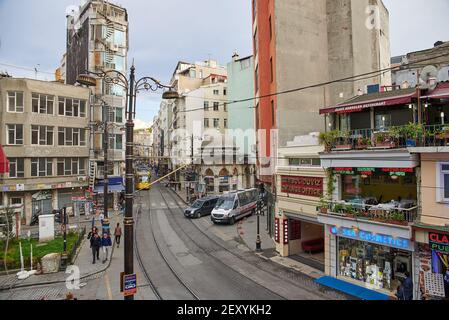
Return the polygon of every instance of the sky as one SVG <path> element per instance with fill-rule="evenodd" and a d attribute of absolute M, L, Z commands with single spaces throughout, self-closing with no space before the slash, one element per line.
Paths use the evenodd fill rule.
<path fill-rule="evenodd" d="M 129 63 L 134 59 L 138 76 L 151 76 L 163 82 L 169 81 L 178 61 L 203 61 L 209 58 L 217 60 L 223 65 L 230 61 L 234 50 L 243 56 L 252 54 L 251 27 L 251 0 L 118 0 L 114 2 L 127 8 L 129 14 L 130 30 L 130 50 L 128 56 Z M 66 32 L 66 11 L 69 6 L 79 4 L 81 0 L 0 0 L 0 71 L 6 71 L 13 76 L 36 78 L 34 68 L 38 68 L 37 79 L 54 80 L 53 75 L 65 50 Z M 392 56 L 429 48 L 438 40 L 449 41 L 449 20 L 447 16 L 449 9 L 449 0 L 383 0 L 390 13 L 390 35 Z M 136 122 L 138 126 L 148 125 L 157 113 L 161 98 L 160 93 L 142 94 L 138 97 Z"/>

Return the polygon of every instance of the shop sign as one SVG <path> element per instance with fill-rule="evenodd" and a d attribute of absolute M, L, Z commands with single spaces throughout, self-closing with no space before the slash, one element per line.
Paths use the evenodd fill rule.
<path fill-rule="evenodd" d="M 136 274 L 131 274 L 133 275 L 124 275 L 123 280 L 123 292 L 124 296 L 132 296 L 136 294 L 137 292 L 137 278 Z"/>
<path fill-rule="evenodd" d="M 300 195 L 315 197 L 321 197 L 323 194 L 323 178 L 317 177 L 312 177 L 290 176 L 281 176 L 281 192 L 286 193 Z"/>
<path fill-rule="evenodd" d="M 288 230 L 289 223 L 288 219 L 284 219 L 286 220 L 283 220 L 283 233 L 284 235 L 283 240 L 283 244 L 286 245 L 289 243 L 289 228 Z"/>
<path fill-rule="evenodd" d="M 342 237 L 354 239 L 367 242 L 403 249 L 409 249 L 410 243 L 409 239 L 398 238 L 391 236 L 379 234 L 375 234 L 371 232 L 361 230 L 342 227 L 338 228 L 335 226 L 330 227 L 330 232 L 334 235 Z"/>
<path fill-rule="evenodd" d="M 275 241 L 276 243 L 280 243 L 280 235 L 279 230 L 280 232 L 279 223 L 280 218 L 279 220 L 279 218 L 275 218 Z"/>
<path fill-rule="evenodd" d="M 433 250 L 437 251 L 442 253 L 449 254 L 449 235 L 439 234 L 440 233 L 429 232 L 429 241 L 430 249 Z"/>
<path fill-rule="evenodd" d="M 375 174 L 380 175 L 401 176 L 405 177 L 405 176 L 414 174 L 414 168 L 365 168 L 343 167 L 338 167 L 333 169 L 335 174 L 350 175 L 363 175 L 372 176 Z"/>

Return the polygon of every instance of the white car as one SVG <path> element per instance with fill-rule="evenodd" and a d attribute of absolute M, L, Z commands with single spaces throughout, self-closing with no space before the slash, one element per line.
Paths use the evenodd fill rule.
<path fill-rule="evenodd" d="M 221 196 L 212 212 L 211 217 L 212 222 L 216 224 L 221 223 L 225 223 L 234 224 L 238 220 L 251 215 L 256 212 L 258 197 L 258 189 L 247 189 L 249 190 L 237 191 Z"/>

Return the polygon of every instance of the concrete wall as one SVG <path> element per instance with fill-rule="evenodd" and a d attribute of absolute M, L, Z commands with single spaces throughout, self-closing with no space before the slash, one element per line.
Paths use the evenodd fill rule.
<path fill-rule="evenodd" d="M 424 154 L 421 154 L 421 193 L 422 209 L 421 222 L 432 225 L 443 226 L 447 225 L 447 222 L 449 218 L 449 203 L 444 203 L 439 200 L 437 202 L 437 192 L 440 192 L 441 184 L 437 183 L 438 178 L 437 177 L 438 167 L 441 162 L 449 162 L 449 153 L 436 153 Z M 433 188 L 434 185 L 437 188 Z"/>

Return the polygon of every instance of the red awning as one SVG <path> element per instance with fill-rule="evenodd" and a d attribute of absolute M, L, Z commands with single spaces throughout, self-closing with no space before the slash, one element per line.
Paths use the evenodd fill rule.
<path fill-rule="evenodd" d="M 380 98 L 373 100 L 369 100 L 361 102 L 341 104 L 334 107 L 323 109 L 320 110 L 320 114 L 339 113 L 346 113 L 359 112 L 365 109 L 373 107 L 377 107 L 398 105 L 410 103 L 412 102 L 412 98 L 416 96 L 416 92 L 412 92 L 405 95 L 389 97 L 387 98 Z"/>
<path fill-rule="evenodd" d="M 437 85 L 437 87 L 426 96 L 422 97 L 425 99 L 425 98 L 442 99 L 449 98 L 449 82 L 444 82 L 446 83 L 441 83 Z"/>
<path fill-rule="evenodd" d="M 3 149 L 1 145 L 0 146 L 0 174 L 10 173 L 9 172 L 9 162 Z"/>

